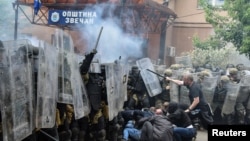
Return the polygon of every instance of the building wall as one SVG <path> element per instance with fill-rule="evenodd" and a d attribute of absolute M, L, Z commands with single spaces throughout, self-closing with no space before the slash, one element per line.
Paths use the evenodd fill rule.
<path fill-rule="evenodd" d="M 213 35 L 213 29 L 211 25 L 206 22 L 205 17 L 204 11 L 198 6 L 198 0 L 169 0 L 169 8 L 171 9 L 177 14 L 177 18 L 175 19 L 173 24 L 169 27 L 167 35 L 168 35 L 166 40 L 167 42 L 167 46 L 170 46 L 175 47 L 176 51 L 176 56 L 181 56 L 182 53 L 190 51 L 194 49 L 193 45 L 192 40 L 194 36 L 197 36 L 203 40 L 208 38 L 212 33 Z M 166 61 L 165 61 L 167 65 L 174 63 L 174 57 L 166 57 Z"/>
<path fill-rule="evenodd" d="M 157 61 L 159 57 L 160 47 L 160 34 L 149 34 L 148 50 L 147 50 L 148 52 L 147 53 L 150 59 L 154 61 L 152 62 L 156 62 Z"/>

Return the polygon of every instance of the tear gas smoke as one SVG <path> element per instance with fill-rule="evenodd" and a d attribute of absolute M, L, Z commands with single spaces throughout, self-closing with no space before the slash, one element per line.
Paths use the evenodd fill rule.
<path fill-rule="evenodd" d="M 121 22 L 120 17 L 116 15 L 117 16 L 114 15 L 115 11 L 115 5 L 109 4 L 99 4 L 101 5 L 96 5 L 90 8 L 85 8 L 84 11 L 95 11 L 97 16 L 96 17 L 93 24 L 92 25 L 88 25 L 83 28 L 78 27 L 85 38 L 86 38 L 87 42 L 87 52 L 90 52 L 95 46 L 99 32 L 102 26 L 103 30 L 97 47 L 98 53 L 96 56 L 101 58 L 98 58 L 101 63 L 105 63 L 114 62 L 114 60 L 117 60 L 120 56 L 122 60 L 126 60 L 130 58 L 141 58 L 143 54 L 142 46 L 143 42 L 143 38 L 137 36 L 133 36 L 132 34 L 125 33 L 121 27 Z M 131 21 L 125 21 L 128 23 L 126 28 L 130 28 L 129 31 L 134 31 L 134 30 L 132 26 Z M 125 11 L 130 13 L 131 15 L 131 11 Z M 127 13 L 122 13 L 123 15 Z M 104 17 L 103 15 L 105 15 L 105 19 Z M 124 7 L 119 7 L 122 8 Z"/>

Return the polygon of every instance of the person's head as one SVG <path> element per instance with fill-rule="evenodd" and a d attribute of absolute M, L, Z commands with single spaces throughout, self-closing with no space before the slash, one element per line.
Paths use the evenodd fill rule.
<path fill-rule="evenodd" d="M 138 75 L 140 71 L 139 70 L 138 66 L 132 66 L 131 71 L 132 74 L 134 75 Z"/>
<path fill-rule="evenodd" d="M 245 69 L 245 68 L 244 64 L 237 64 L 236 66 L 237 70 L 241 71 Z"/>
<path fill-rule="evenodd" d="M 228 64 L 227 63 L 226 68 L 235 68 L 234 64 Z"/>
<path fill-rule="evenodd" d="M 175 112 L 178 108 L 178 103 L 173 101 L 169 103 L 167 110 L 167 112 L 171 114 Z"/>
<path fill-rule="evenodd" d="M 186 86 L 190 86 L 190 83 L 191 85 L 193 81 L 193 77 L 191 73 L 187 73 L 183 75 L 183 84 Z"/>
<path fill-rule="evenodd" d="M 220 79 L 220 81 L 218 85 L 220 87 L 226 87 L 226 85 L 230 82 L 230 78 L 226 75 L 222 75 Z"/>
<path fill-rule="evenodd" d="M 206 69 L 198 73 L 198 77 L 201 82 L 203 81 L 205 77 L 207 77 L 211 76 L 211 71 Z"/>
<path fill-rule="evenodd" d="M 231 80 L 235 81 L 236 80 L 238 75 L 238 71 L 237 68 L 229 68 L 229 75 Z"/>
<path fill-rule="evenodd" d="M 206 69 L 212 70 L 212 65 L 210 64 L 205 64 L 204 67 Z"/>
<path fill-rule="evenodd" d="M 171 77 L 173 72 L 172 71 L 171 69 L 166 69 L 164 72 L 164 76 L 167 77 Z"/>
<path fill-rule="evenodd" d="M 159 108 L 155 110 L 155 114 L 158 115 L 163 115 L 163 112 L 161 108 Z"/>

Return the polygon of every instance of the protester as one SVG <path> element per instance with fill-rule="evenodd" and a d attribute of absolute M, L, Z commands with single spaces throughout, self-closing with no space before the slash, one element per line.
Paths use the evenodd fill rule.
<path fill-rule="evenodd" d="M 173 133 L 176 141 L 191 141 L 192 139 L 192 138 L 196 137 L 196 128 L 193 127 L 191 120 L 187 113 L 183 111 L 183 110 L 179 108 L 179 106 L 177 102 L 170 102 L 168 106 L 168 117 L 169 119 L 174 125 Z"/>
<path fill-rule="evenodd" d="M 142 128 L 141 129 L 141 136 L 140 141 L 172 141 L 173 139 L 173 128 L 172 124 L 165 115 L 163 115 L 162 109 L 156 109 L 155 111 L 155 115 L 154 115 L 150 117 L 143 118 L 139 121 L 139 125 L 142 124 L 143 124 Z"/>
<path fill-rule="evenodd" d="M 193 77 L 191 73 L 185 73 L 183 76 L 183 80 L 177 80 L 167 77 L 166 78 L 166 79 L 171 81 L 177 84 L 178 85 L 183 85 L 187 87 L 189 91 L 189 97 L 191 105 L 187 106 L 187 109 L 185 109 L 185 112 L 189 112 L 192 110 L 199 109 L 200 111 L 200 119 L 203 126 L 206 130 L 208 125 L 213 123 L 213 118 L 210 109 L 209 105 L 206 101 L 201 90 L 201 85 L 197 83 L 193 80 Z"/>

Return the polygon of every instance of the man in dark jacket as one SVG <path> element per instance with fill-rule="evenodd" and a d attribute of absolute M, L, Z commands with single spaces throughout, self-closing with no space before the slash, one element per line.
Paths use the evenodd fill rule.
<path fill-rule="evenodd" d="M 193 76 L 191 73 L 187 73 L 183 75 L 183 81 L 179 80 L 172 79 L 168 77 L 166 77 L 166 79 L 171 81 L 177 84 L 178 85 L 183 85 L 187 87 L 189 91 L 189 97 L 191 105 L 187 106 L 187 110 L 186 108 L 185 112 L 190 112 L 191 110 L 198 109 L 200 110 L 200 119 L 204 128 L 207 129 L 207 127 L 209 124 L 213 124 L 213 117 L 211 112 L 210 109 L 209 105 L 205 99 L 205 98 L 201 89 L 201 85 L 194 81 Z"/>
<path fill-rule="evenodd" d="M 173 126 L 171 122 L 169 121 L 167 117 L 163 115 L 163 113 L 161 109 L 156 109 L 155 115 L 154 115 L 150 117 L 143 118 L 139 121 L 139 125 L 142 124 L 143 124 L 141 131 L 141 140 L 139 141 L 173 141 Z"/>
<path fill-rule="evenodd" d="M 170 102 L 168 108 L 168 117 L 171 122 L 175 125 L 174 128 L 174 132 L 173 130 L 174 136 L 176 141 L 191 141 L 193 137 L 197 136 L 196 135 L 196 128 L 193 127 L 191 120 L 187 113 L 182 110 L 184 109 L 179 108 L 179 106 L 177 102 Z"/>

